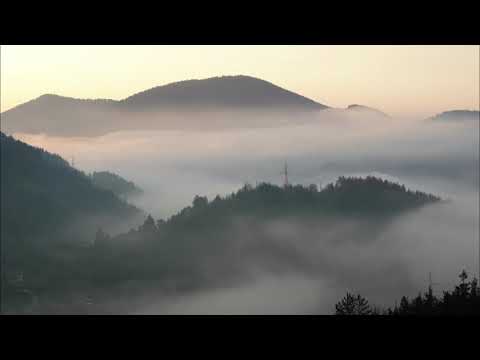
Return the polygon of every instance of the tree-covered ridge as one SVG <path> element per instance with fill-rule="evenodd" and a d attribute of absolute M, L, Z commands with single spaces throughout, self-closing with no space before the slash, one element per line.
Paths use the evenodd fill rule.
<path fill-rule="evenodd" d="M 318 215 L 362 215 L 367 216 L 372 213 L 390 214 L 400 211 L 408 210 L 440 200 L 438 197 L 418 191 L 407 190 L 404 185 L 400 185 L 389 181 L 369 176 L 365 178 L 347 177 L 339 177 L 336 182 L 328 185 L 323 190 L 319 191 L 316 185 L 305 186 L 299 185 L 290 185 L 282 187 L 266 183 L 262 183 L 254 187 L 248 184 L 238 191 L 223 198 L 218 196 L 209 202 L 207 198 L 196 196 L 191 207 L 187 207 L 171 218 L 170 223 L 180 222 L 192 216 L 203 215 L 213 216 L 242 215 L 246 214 L 260 216 L 300 215 L 307 213 Z"/>
<path fill-rule="evenodd" d="M 135 185 L 132 181 L 128 181 L 116 174 L 106 171 L 101 171 L 99 172 L 94 172 L 91 174 L 89 176 L 93 184 L 99 188 L 106 190 L 112 191 L 116 195 L 121 197 L 125 197 L 138 195 L 142 193 L 143 191 Z"/>
<path fill-rule="evenodd" d="M 37 293 L 44 291 L 78 285 L 75 280 L 87 278 L 89 256 L 85 254 L 82 243 L 91 243 L 97 226 L 109 222 L 123 222 L 141 214 L 140 210 L 116 197 L 112 192 L 100 189 L 93 185 L 88 176 L 72 167 L 59 156 L 21 142 L 0 132 L 1 166 L 1 206 L 2 282 L 3 286 L 2 301 L 8 302 L 10 278 L 20 272 L 25 280 L 26 291 Z"/>
<path fill-rule="evenodd" d="M 99 189 L 93 185 L 88 176 L 72 167 L 58 155 L 51 154 L 43 150 L 24 143 L 1 133 L 1 232 L 4 249 L 9 255 L 7 261 L 15 258 L 15 254 L 25 251 L 32 252 L 36 244 L 43 244 L 55 241 L 66 242 L 76 240 L 85 240 L 80 232 L 71 231 L 74 224 L 77 230 L 82 228 L 82 221 L 87 218 L 101 217 L 103 222 L 107 218 L 125 219 L 139 213 L 138 209 L 116 197 L 112 192 Z"/>
<path fill-rule="evenodd" d="M 239 254 L 246 252 L 257 257 L 271 257 L 276 246 L 269 235 L 264 233 L 264 226 L 272 221 L 294 218 L 301 220 L 328 221 L 350 216 L 380 225 L 383 219 L 387 220 L 396 213 L 438 201 L 437 197 L 423 193 L 410 191 L 400 185 L 372 177 L 363 179 L 341 177 L 333 184 L 320 191 L 313 185 L 306 187 L 301 185 L 281 187 L 272 184 L 262 183 L 255 187 L 246 185 L 236 192 L 224 197 L 216 196 L 211 202 L 205 197 L 196 196 L 192 204 L 167 220 L 160 219 L 155 221 L 150 215 L 139 228 L 117 236 L 111 237 L 103 231 L 98 231 L 95 243 L 95 247 L 102 259 L 98 264 L 96 279 L 107 282 L 130 278 L 172 281 L 188 284 L 201 284 L 205 276 L 209 276 L 209 283 L 214 282 L 211 277 L 213 273 L 202 274 L 202 269 L 210 268 L 216 264 L 223 264 L 222 276 L 227 277 L 231 270 L 234 277 L 236 264 L 240 258 Z M 261 249 L 261 243 L 268 243 L 273 247 Z"/>

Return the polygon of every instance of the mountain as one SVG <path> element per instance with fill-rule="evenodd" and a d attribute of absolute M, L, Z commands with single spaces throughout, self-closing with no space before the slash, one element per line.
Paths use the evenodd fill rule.
<path fill-rule="evenodd" d="M 284 89 L 264 80 L 248 76 L 240 75 L 238 76 L 227 76 L 217 77 L 200 80 L 189 80 L 177 82 L 157 87 L 138 93 L 120 101 L 121 105 L 129 108 L 144 109 L 177 107 L 210 108 L 251 108 L 255 109 L 276 108 L 291 108 L 303 110 L 309 109 L 318 110 L 328 107 L 290 91 Z"/>
<path fill-rule="evenodd" d="M 480 111 L 462 110 L 452 110 L 450 111 L 446 111 L 436 115 L 427 120 L 440 121 L 480 121 Z"/>
<path fill-rule="evenodd" d="M 368 115 L 369 114 L 382 117 L 389 117 L 389 115 L 377 109 L 362 105 L 354 104 L 350 104 L 345 110 L 348 112 L 352 112 L 364 114 Z"/>
<path fill-rule="evenodd" d="M 6 111 L 1 114 L 1 122 L 2 130 L 7 134 L 11 135 L 17 132 L 30 133 L 34 134 L 43 133 L 50 135 L 65 136 L 84 136 L 104 134 L 116 127 L 116 121 L 121 129 L 121 121 L 117 121 L 122 113 L 116 110 L 116 101 L 103 99 L 99 100 L 88 100 L 78 99 L 50 94 L 46 94 Z"/>
<path fill-rule="evenodd" d="M 120 130 L 205 127 L 220 128 L 227 126 L 249 126 L 244 111 L 272 114 L 291 112 L 300 113 L 326 109 L 326 106 L 263 80 L 247 76 L 224 76 L 199 80 L 187 80 L 156 87 L 136 94 L 119 101 L 105 99 L 85 100 L 47 94 L 1 113 L 2 130 L 10 135 L 15 132 L 34 133 L 43 133 L 60 136 L 96 136 Z M 210 114 L 203 117 L 198 112 L 239 114 L 237 119 L 231 119 L 227 116 L 216 117 Z M 260 126 L 263 120 L 256 118 L 253 123 Z"/>
<path fill-rule="evenodd" d="M 91 174 L 89 176 L 93 184 L 99 188 L 111 191 L 116 195 L 120 197 L 125 198 L 141 194 L 143 191 L 134 184 L 133 182 L 125 180 L 125 179 L 118 175 L 107 171 L 103 171 L 99 172 L 94 172 Z"/>

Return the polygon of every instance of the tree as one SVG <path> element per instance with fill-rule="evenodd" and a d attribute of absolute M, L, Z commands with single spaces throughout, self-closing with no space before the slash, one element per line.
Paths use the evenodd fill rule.
<path fill-rule="evenodd" d="M 470 292 L 470 296 L 473 298 L 475 298 L 479 295 L 478 292 L 479 288 L 478 287 L 478 280 L 475 278 L 473 278 L 473 280 L 471 282 Z"/>
<path fill-rule="evenodd" d="M 370 315 L 372 312 L 367 300 L 360 295 L 355 296 L 347 292 L 346 296 L 339 302 L 335 305 L 336 311 L 336 315 Z"/>
<path fill-rule="evenodd" d="M 459 276 L 461 282 L 459 286 L 456 287 L 455 291 L 460 297 L 464 297 L 464 298 L 468 296 L 470 285 L 466 280 L 468 279 L 468 275 L 466 271 L 464 270 L 463 269 Z"/>
<path fill-rule="evenodd" d="M 207 197 L 203 197 L 196 195 L 193 201 L 193 207 L 196 208 L 202 208 L 207 206 L 208 205 L 208 201 Z"/>
<path fill-rule="evenodd" d="M 158 219 L 157 222 L 157 228 L 160 229 L 166 224 L 166 221 L 162 219 Z"/>
<path fill-rule="evenodd" d="M 431 286 L 429 286 L 428 290 L 424 295 L 420 294 L 415 298 L 410 301 L 406 297 L 402 297 L 399 308 L 395 305 L 394 310 L 389 309 L 387 313 L 395 315 L 478 315 L 480 312 L 480 299 L 478 295 L 478 281 L 475 277 L 471 281 L 467 281 L 468 277 L 467 271 L 463 270 L 459 275 L 460 283 L 456 285 L 453 291 L 443 291 L 442 299 L 434 296 Z"/>
<path fill-rule="evenodd" d="M 314 193 L 318 192 L 318 188 L 316 184 L 310 184 L 308 188 L 309 190 L 310 191 Z"/>
<path fill-rule="evenodd" d="M 401 314 L 408 314 L 409 312 L 409 302 L 407 297 L 403 296 L 401 299 L 400 303 L 399 312 Z"/>
<path fill-rule="evenodd" d="M 139 229 L 141 232 L 148 233 L 152 233 L 156 231 L 157 229 L 154 221 L 150 214 L 148 216 L 143 225 L 141 225 Z"/>

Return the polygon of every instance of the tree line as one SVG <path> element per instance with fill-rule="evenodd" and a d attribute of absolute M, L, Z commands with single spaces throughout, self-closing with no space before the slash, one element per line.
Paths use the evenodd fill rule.
<path fill-rule="evenodd" d="M 367 299 L 361 295 L 348 293 L 335 305 L 335 315 L 379 315 L 402 316 L 451 316 L 474 315 L 480 315 L 480 290 L 478 281 L 474 276 L 469 282 L 467 273 L 464 269 L 459 276 L 460 281 L 451 291 L 444 291 L 440 297 L 435 296 L 430 285 L 425 293 L 420 293 L 415 297 L 410 299 L 404 295 L 401 299 L 399 305 L 382 309 L 382 308 L 370 305 Z"/>

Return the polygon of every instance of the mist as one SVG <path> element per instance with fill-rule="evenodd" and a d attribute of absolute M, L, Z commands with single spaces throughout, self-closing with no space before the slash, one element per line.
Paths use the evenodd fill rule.
<path fill-rule="evenodd" d="M 334 219 L 326 224 L 311 219 L 289 219 L 253 226 L 248 219 L 238 219 L 232 223 L 232 236 L 239 246 L 232 250 L 232 276 L 221 276 L 223 263 L 212 254 L 211 268 L 206 269 L 211 285 L 189 291 L 169 294 L 154 289 L 141 291 L 124 299 L 128 306 L 117 307 L 128 313 L 152 313 L 251 314 L 274 313 L 285 314 L 334 313 L 334 304 L 348 291 L 361 293 L 373 304 L 390 307 L 404 295 L 413 296 L 426 289 L 431 271 L 438 293 L 453 286 L 460 271 L 464 268 L 471 274 L 478 274 L 479 198 L 479 122 L 436 123 L 426 120 L 407 120 L 362 113 L 325 110 L 305 118 L 275 123 L 275 116 L 250 113 L 244 127 L 168 129 L 121 131 L 95 137 L 61 137 L 38 134 L 15 133 L 16 138 L 69 159 L 74 155 L 76 167 L 85 172 L 108 170 L 136 183 L 144 191 L 143 195 L 129 201 L 157 219 L 169 217 L 190 204 L 195 195 L 207 196 L 210 201 L 218 194 L 223 196 L 236 190 L 246 183 L 269 182 L 281 184 L 284 161 L 288 163 L 290 183 L 316 184 L 321 188 L 341 175 L 363 176 L 371 174 L 401 183 L 410 188 L 438 195 L 447 201 L 406 213 L 382 224 L 367 223 L 353 219 Z M 219 119 L 219 113 L 195 114 L 195 119 Z M 255 123 L 264 125 L 251 127 L 245 125 Z"/>

